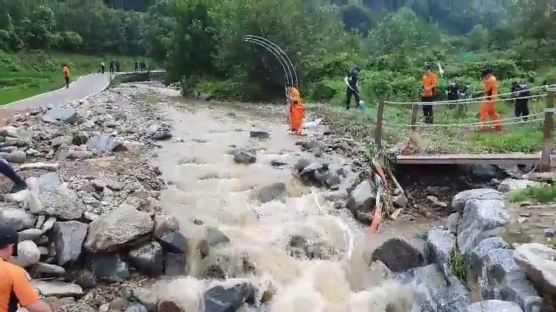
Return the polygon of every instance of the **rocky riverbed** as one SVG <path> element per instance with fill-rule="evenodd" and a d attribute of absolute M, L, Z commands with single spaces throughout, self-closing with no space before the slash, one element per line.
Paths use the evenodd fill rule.
<path fill-rule="evenodd" d="M 31 189 L 9 195 L 10 184 L 5 178 L 0 181 L 4 194 L 0 210 L 0 221 L 16 226 L 21 233 L 16 262 L 29 270 L 36 286 L 57 311 L 295 311 L 542 311 L 554 291 L 552 250 L 542 245 L 513 245 L 507 234 L 516 217 L 515 209 L 507 203 L 507 190 L 529 186 L 530 182 L 494 181 L 494 188 L 459 192 L 468 185 L 424 185 L 424 180 L 404 190 L 393 190 L 393 210 L 389 212 L 379 234 L 368 233 L 377 198 L 375 182 L 370 181 L 364 146 L 352 139 L 337 136 L 315 116 L 309 116 L 305 138 L 288 135 L 283 107 L 185 100 L 177 92 L 154 82 L 121 85 L 80 102 L 66 103 L 14 115 L 0 131 L 3 137 L 0 153 L 26 178 Z"/>

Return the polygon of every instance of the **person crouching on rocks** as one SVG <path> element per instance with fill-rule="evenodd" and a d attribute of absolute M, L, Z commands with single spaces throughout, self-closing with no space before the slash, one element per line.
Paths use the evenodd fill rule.
<path fill-rule="evenodd" d="M 300 93 L 298 89 L 294 87 L 291 87 L 288 95 L 290 103 L 289 112 L 290 116 L 289 121 L 290 119 L 290 127 L 293 134 L 299 135 L 303 135 L 303 120 L 305 116 L 305 108 L 300 96 Z"/>

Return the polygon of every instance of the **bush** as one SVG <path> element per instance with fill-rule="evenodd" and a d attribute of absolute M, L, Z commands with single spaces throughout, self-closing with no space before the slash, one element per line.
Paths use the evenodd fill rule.
<path fill-rule="evenodd" d="M 190 76 L 183 76 L 180 81 L 180 87 L 182 96 L 190 96 L 194 95 L 195 90 L 198 79 L 196 77 Z"/>

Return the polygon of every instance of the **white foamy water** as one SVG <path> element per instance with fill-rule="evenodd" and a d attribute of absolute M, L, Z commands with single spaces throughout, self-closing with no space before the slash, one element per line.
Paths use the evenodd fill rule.
<path fill-rule="evenodd" d="M 304 186 L 292 174 L 292 167 L 300 157 L 307 156 L 294 144 L 301 139 L 289 135 L 286 123 L 244 112 L 237 112 L 232 116 L 226 108 L 207 108 L 204 102 L 185 112 L 168 106 L 167 116 L 174 122 L 174 137 L 181 140 L 164 143 L 156 162 L 163 174 L 163 178 L 175 185 L 162 193 L 162 208 L 178 218 L 183 234 L 190 239 L 191 254 L 188 259 L 188 278 L 162 282 L 154 287 L 161 298 L 177 300 L 186 311 L 202 311 L 202 292 L 212 286 L 221 282 L 201 280 L 206 259 L 201 261 L 196 248 L 208 225 L 217 228 L 230 238 L 231 244 L 212 249 L 209 258 L 223 255 L 230 259 L 230 277 L 251 281 L 260 291 L 259 298 L 265 289 L 274 288 L 275 293 L 271 301 L 263 307 L 250 307 L 246 311 L 296 312 L 385 311 L 408 311 L 411 294 L 407 289 L 387 280 L 370 267 L 370 251 L 389 235 L 370 238 L 367 228 L 357 224 L 346 210 L 337 210 L 321 196 L 324 191 Z M 329 249 L 329 260 L 310 260 L 293 258 L 286 249 L 293 234 L 318 241 Z M 252 195 L 258 187 L 279 182 L 286 183 L 286 199 L 262 204 L 252 199 Z M 233 146 L 254 146 L 257 150 L 257 163 L 248 166 L 235 164 L 230 153 Z M 253 126 L 271 131 L 271 139 L 261 140 L 249 138 L 249 131 Z M 280 170 L 270 165 L 271 160 L 280 160 L 289 163 Z M 245 271 L 245 256 L 255 269 Z M 315 126 L 307 130 L 309 134 L 324 130 Z M 348 160 L 337 157 L 334 162 L 347 164 Z M 196 225 L 193 220 L 201 220 L 205 225 Z"/>

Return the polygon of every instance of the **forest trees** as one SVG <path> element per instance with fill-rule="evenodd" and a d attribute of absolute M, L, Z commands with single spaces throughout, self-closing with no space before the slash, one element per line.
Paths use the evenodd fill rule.
<path fill-rule="evenodd" d="M 0 0 L 0 6 L 2 10 L 0 14 L 0 48 L 9 51 L 17 51 L 24 48 L 37 49 L 58 49 L 71 52 L 107 52 L 132 55 L 146 53 L 146 43 L 144 37 L 146 26 L 145 20 L 146 14 L 138 12 L 114 10 L 107 7 L 100 0 L 87 2 L 95 5 L 86 5 L 78 1 L 40 1 L 32 1 Z"/>

